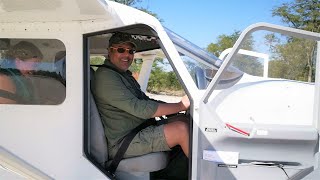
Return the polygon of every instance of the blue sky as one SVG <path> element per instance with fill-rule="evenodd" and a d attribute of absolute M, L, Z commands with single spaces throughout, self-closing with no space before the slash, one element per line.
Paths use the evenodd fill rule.
<path fill-rule="evenodd" d="M 265 22 L 274 24 L 283 25 L 279 17 L 272 17 L 272 9 L 281 5 L 286 2 L 292 2 L 295 0 L 197 0 L 143 0 L 142 2 L 135 5 L 137 6 L 146 8 L 157 14 L 160 18 L 164 20 L 163 25 L 202 48 L 206 48 L 209 43 L 216 43 L 218 36 L 223 34 L 230 35 L 237 30 L 241 31 L 250 25 L 259 22 Z"/>

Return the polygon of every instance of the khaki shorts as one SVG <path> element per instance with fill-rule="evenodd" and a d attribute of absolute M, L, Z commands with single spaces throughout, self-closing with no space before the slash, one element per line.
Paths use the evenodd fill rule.
<path fill-rule="evenodd" d="M 165 138 L 164 131 L 164 125 L 159 125 L 161 126 L 150 126 L 140 131 L 134 138 L 128 148 L 124 156 L 124 158 L 132 157 L 147 154 L 153 152 L 165 151 L 169 151 L 171 150 L 168 145 Z M 111 152 L 110 153 L 109 157 L 114 157 L 116 153 L 118 150 L 118 148 L 113 148 Z"/>

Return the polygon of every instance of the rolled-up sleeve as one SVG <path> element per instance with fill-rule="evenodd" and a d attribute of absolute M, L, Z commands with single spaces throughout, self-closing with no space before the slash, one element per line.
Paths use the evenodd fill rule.
<path fill-rule="evenodd" d="M 158 107 L 158 103 L 150 99 L 145 100 L 139 99 L 133 94 L 134 90 L 129 88 L 135 88 L 133 87 L 127 87 L 124 83 L 121 75 L 114 71 L 106 68 L 99 68 L 96 73 L 95 76 L 94 92 L 98 102 L 102 104 L 108 104 L 135 116 L 143 119 L 147 119 L 152 117 L 155 113 Z"/>

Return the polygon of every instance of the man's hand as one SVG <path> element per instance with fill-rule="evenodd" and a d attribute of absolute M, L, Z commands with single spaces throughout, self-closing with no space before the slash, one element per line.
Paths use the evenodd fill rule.
<path fill-rule="evenodd" d="M 186 95 L 184 96 L 183 96 L 180 102 L 180 103 L 182 110 L 187 110 L 190 106 L 190 101 L 187 95 Z"/>
<path fill-rule="evenodd" d="M 188 97 L 185 94 L 185 97 L 184 95 L 179 103 L 159 103 L 157 110 L 153 116 L 151 117 L 158 117 L 160 116 L 173 114 L 178 113 L 178 112 L 187 110 L 190 106 L 190 102 Z"/>

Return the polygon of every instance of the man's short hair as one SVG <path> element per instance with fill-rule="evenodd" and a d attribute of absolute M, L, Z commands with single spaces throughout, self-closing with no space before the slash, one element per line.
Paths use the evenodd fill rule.
<path fill-rule="evenodd" d="M 135 48 L 137 47 L 135 43 L 134 44 L 134 39 L 133 39 L 131 34 L 119 32 L 117 32 L 113 34 L 109 40 L 109 47 L 110 47 L 114 44 L 131 43 L 134 47 Z"/>

